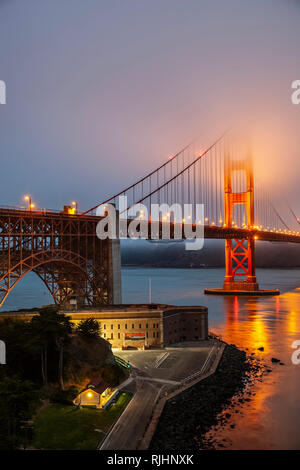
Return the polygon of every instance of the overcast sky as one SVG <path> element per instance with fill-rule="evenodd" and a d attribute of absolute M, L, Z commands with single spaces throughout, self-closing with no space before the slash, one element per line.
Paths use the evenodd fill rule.
<path fill-rule="evenodd" d="M 39 207 L 58 208 L 74 199 L 78 199 L 81 209 L 86 209 L 114 193 L 155 167 L 196 136 L 201 138 L 204 147 L 219 136 L 223 130 L 238 123 L 254 135 L 256 161 L 260 174 L 264 174 L 267 183 L 287 191 L 295 209 L 300 209 L 300 191 L 298 182 L 300 173 L 299 142 L 300 107 L 291 103 L 291 81 L 300 78 L 300 2 L 288 0 L 78 0 L 0 0 L 0 79 L 5 80 L 7 88 L 7 105 L 0 105 L 0 131 L 1 173 L 0 204 L 19 205 L 24 194 L 29 192 Z"/>

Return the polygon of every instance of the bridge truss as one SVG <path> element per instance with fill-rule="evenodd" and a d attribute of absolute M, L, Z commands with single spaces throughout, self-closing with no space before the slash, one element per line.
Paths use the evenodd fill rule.
<path fill-rule="evenodd" d="M 238 144 L 225 134 L 204 151 L 196 141 L 191 143 L 150 173 L 106 200 L 81 214 L 56 213 L 52 211 L 0 209 L 0 306 L 20 280 L 29 272 L 35 272 L 47 286 L 56 304 L 63 306 L 68 305 L 73 297 L 79 305 L 96 306 L 121 302 L 120 259 L 119 240 L 97 239 L 96 228 L 101 217 L 95 216 L 95 210 L 101 205 L 113 204 L 119 211 L 120 220 L 128 209 L 143 204 L 144 210 L 139 212 L 139 218 L 148 223 L 148 238 L 152 238 L 151 223 L 154 219 L 152 211 L 153 204 L 165 205 L 165 209 L 158 214 L 159 238 L 165 223 L 170 223 L 170 239 L 175 237 L 175 226 L 181 225 L 183 238 L 186 224 L 194 229 L 200 224 L 203 228 L 205 238 L 225 239 L 226 269 L 224 289 L 257 291 L 254 250 L 256 240 L 300 243 L 300 233 L 290 229 L 263 185 L 258 183 L 252 163 L 251 154 L 248 146 Z M 189 211 L 178 219 L 171 207 L 175 204 L 189 207 Z M 119 196 L 126 197 L 127 205 L 120 210 Z M 196 207 L 203 204 L 204 210 L 200 217 Z M 289 206 L 289 210 L 299 226 L 299 220 Z"/>
<path fill-rule="evenodd" d="M 30 272 L 35 272 L 46 285 L 56 304 L 61 306 L 69 305 L 70 299 L 74 298 L 79 305 L 86 305 L 93 306 L 113 303 L 112 261 L 111 240 L 101 241 L 96 237 L 96 225 L 99 219 L 93 216 L 79 217 L 56 213 L 0 209 L 0 306 L 20 280 Z"/>

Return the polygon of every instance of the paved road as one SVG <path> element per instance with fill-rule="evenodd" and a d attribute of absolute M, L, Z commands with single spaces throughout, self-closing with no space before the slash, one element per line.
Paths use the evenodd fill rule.
<path fill-rule="evenodd" d="M 121 416 L 109 434 L 103 442 L 100 447 L 101 450 L 133 450 L 137 448 L 139 441 L 143 435 L 150 418 L 159 391 L 162 387 L 162 384 L 158 384 L 136 378 L 137 390 Z"/>
<path fill-rule="evenodd" d="M 189 345 L 167 348 L 163 350 L 152 350 L 140 351 L 134 350 L 118 351 L 118 355 L 131 363 L 133 367 L 131 375 L 133 380 L 129 386 L 135 387 L 135 393 L 123 413 L 100 446 L 100 450 L 133 450 L 137 449 L 147 427 L 158 396 L 163 391 L 169 391 L 184 380 L 196 373 L 204 373 L 209 365 L 209 361 L 211 354 L 215 348 L 214 342 L 208 341 Z"/>
<path fill-rule="evenodd" d="M 177 347 L 167 348 L 163 350 L 148 350 L 144 351 L 132 350 L 122 351 L 118 352 L 118 355 L 128 361 L 135 367 L 153 378 L 166 379 L 173 381 L 181 381 L 185 379 L 201 369 L 205 362 L 212 348 L 212 342 L 207 342 L 189 347 Z"/>

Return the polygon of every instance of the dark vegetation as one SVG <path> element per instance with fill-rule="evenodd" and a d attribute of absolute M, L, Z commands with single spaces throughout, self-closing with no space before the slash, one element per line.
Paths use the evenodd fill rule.
<path fill-rule="evenodd" d="M 28 445 L 32 437 L 32 416 L 46 400 L 54 403 L 71 404 L 79 389 L 93 378 L 102 376 L 107 383 L 113 386 L 119 383 L 124 373 L 116 364 L 108 343 L 100 337 L 100 331 L 98 322 L 92 318 L 82 321 L 76 329 L 67 315 L 58 312 L 55 307 L 45 307 L 29 321 L 17 321 L 10 318 L 0 322 L 0 337 L 6 344 L 6 365 L 0 365 L 0 449 L 13 449 Z"/>

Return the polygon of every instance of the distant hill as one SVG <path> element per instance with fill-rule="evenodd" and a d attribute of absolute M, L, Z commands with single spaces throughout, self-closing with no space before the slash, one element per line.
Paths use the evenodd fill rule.
<path fill-rule="evenodd" d="M 151 242 L 143 240 L 126 240 L 122 242 L 122 266 L 128 266 L 133 265 L 137 266 L 166 267 L 175 267 L 179 268 L 192 267 L 223 267 L 225 263 L 224 248 L 224 241 L 218 240 L 206 240 L 203 250 L 186 251 L 184 242 Z M 265 242 L 256 242 L 256 266 L 268 268 L 276 267 L 300 267 L 300 244 L 273 243 Z"/>

